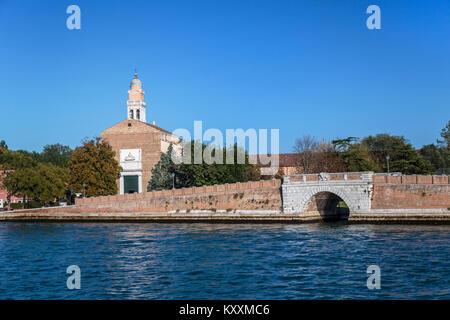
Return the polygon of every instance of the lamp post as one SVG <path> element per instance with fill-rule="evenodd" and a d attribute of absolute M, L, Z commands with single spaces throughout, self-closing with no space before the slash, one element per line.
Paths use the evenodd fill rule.
<path fill-rule="evenodd" d="M 86 187 L 85 183 L 83 183 L 83 198 L 85 198 L 85 187 Z"/>
<path fill-rule="evenodd" d="M 172 189 L 176 188 L 174 186 L 174 182 L 175 174 L 173 171 L 171 175 L 172 175 L 172 185 L 173 183 Z"/>
<path fill-rule="evenodd" d="M 390 172 L 389 165 L 390 156 L 388 155 L 386 156 L 387 164 L 387 173 L 389 173 Z"/>

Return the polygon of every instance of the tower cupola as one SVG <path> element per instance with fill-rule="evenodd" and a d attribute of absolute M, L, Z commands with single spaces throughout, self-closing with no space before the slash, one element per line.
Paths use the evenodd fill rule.
<path fill-rule="evenodd" d="M 142 83 L 139 78 L 138 80 L 138 75 L 135 71 L 134 76 L 134 78 L 132 80 L 130 84 L 130 89 L 142 89 Z"/>
<path fill-rule="evenodd" d="M 127 118 L 141 121 L 146 123 L 146 104 L 144 100 L 144 95 L 145 93 L 142 88 L 142 83 L 138 76 L 137 72 L 135 70 L 134 77 L 130 84 L 130 90 L 128 91 L 129 95 L 129 98 L 127 102 Z"/>

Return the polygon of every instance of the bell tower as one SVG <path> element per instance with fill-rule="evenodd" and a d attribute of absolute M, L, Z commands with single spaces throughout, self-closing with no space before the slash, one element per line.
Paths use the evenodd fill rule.
<path fill-rule="evenodd" d="M 138 75 L 135 69 L 134 77 L 130 83 L 129 98 L 127 102 L 127 119 L 132 119 L 141 121 L 146 123 L 146 104 L 144 100 L 144 92 L 142 88 L 142 82 L 138 79 Z"/>

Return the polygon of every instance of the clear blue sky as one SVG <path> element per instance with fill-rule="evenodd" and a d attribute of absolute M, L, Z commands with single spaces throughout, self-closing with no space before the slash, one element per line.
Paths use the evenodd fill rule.
<path fill-rule="evenodd" d="M 450 0 L 424 1 L 400 0 L 391 1 L 325 0 L 266 1 L 262 0 L 150 1 L 20 1 L 0 0 L 0 139 L 5 139 L 11 149 L 41 150 L 45 144 L 60 143 L 74 147 L 85 137 L 97 136 L 104 129 L 126 118 L 127 92 L 134 68 L 138 69 L 146 91 L 147 117 L 166 129 L 186 128 L 192 130 L 193 120 L 202 120 L 205 128 L 280 128 L 280 152 L 291 152 L 296 137 L 306 134 L 328 139 L 351 136 L 362 137 L 378 133 L 404 135 L 417 147 L 434 142 L 450 117 Z M 71 3 L 81 7 L 82 30 L 66 29 L 66 9 Z M 381 7 L 382 30 L 366 29 L 366 9 L 372 3 Z"/>

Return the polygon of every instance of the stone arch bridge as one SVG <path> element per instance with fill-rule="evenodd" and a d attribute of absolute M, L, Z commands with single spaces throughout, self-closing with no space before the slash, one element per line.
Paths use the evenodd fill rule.
<path fill-rule="evenodd" d="M 340 200 L 344 201 L 347 206 L 350 213 L 366 211 L 370 211 L 373 194 L 373 172 L 358 172 L 356 173 L 330 173 L 310 174 L 288 175 L 284 176 L 282 186 L 282 200 L 284 213 L 303 213 L 309 209 L 314 198 L 320 195 L 328 194 L 328 196 L 322 196 L 322 206 L 318 200 L 319 206 L 316 210 L 320 211 L 326 208 L 330 201 L 334 201 L 336 205 Z"/>

